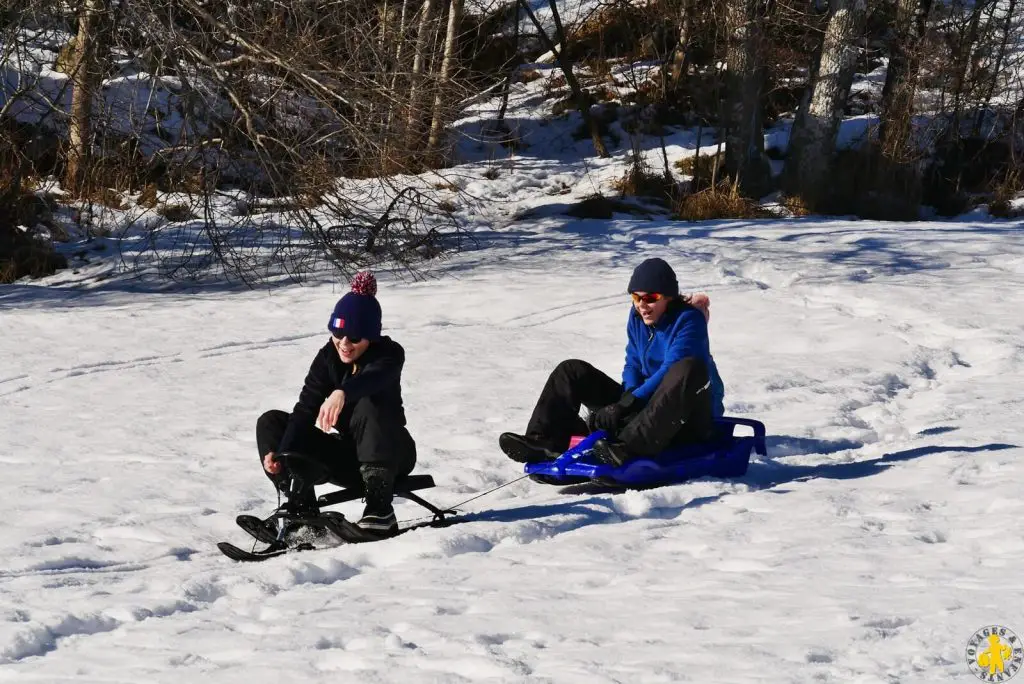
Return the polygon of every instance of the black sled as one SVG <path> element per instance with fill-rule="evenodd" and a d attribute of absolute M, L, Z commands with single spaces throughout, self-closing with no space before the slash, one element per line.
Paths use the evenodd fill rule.
<path fill-rule="evenodd" d="M 250 515 L 239 515 L 235 522 L 258 542 L 266 544 L 265 548 L 247 551 L 228 542 L 218 542 L 218 549 L 232 560 L 245 562 L 262 561 L 295 551 L 312 550 L 341 543 L 363 543 L 393 537 L 397 534 L 384 536 L 365 530 L 345 518 L 340 512 L 323 510 L 329 507 L 363 498 L 365 491 L 362 483 L 343 483 L 330 479 L 329 474 L 319 463 L 310 460 L 300 454 L 292 452 L 278 455 L 291 475 L 286 488 L 290 500 L 265 519 Z M 399 528 L 397 535 L 421 527 L 443 527 L 452 523 L 456 510 L 438 508 L 415 493 L 436 486 L 431 475 L 423 474 L 397 477 L 393 488 L 394 497 L 409 499 L 432 513 L 432 519 Z M 298 510 L 290 503 L 305 484 L 299 472 L 318 484 L 332 484 L 343 488 L 317 497 L 317 510 Z"/>

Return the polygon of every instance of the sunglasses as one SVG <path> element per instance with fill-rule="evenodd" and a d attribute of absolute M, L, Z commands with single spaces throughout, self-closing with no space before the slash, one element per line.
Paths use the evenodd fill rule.
<path fill-rule="evenodd" d="M 652 304 L 661 301 L 664 297 L 664 295 L 657 293 L 645 293 L 647 294 L 629 293 L 634 303 Z"/>
<path fill-rule="evenodd" d="M 335 344 L 340 344 L 342 340 L 347 337 L 348 341 L 355 346 L 363 341 L 363 337 L 351 336 L 342 336 L 332 335 L 332 338 Z"/>

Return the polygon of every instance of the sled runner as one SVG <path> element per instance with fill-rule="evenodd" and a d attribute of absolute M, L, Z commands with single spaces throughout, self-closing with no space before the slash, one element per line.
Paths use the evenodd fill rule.
<path fill-rule="evenodd" d="M 297 453 L 282 453 L 277 458 L 291 466 L 288 471 L 293 473 L 286 490 L 293 493 L 302 487 L 301 473 L 319 484 L 332 484 L 343 488 L 317 497 L 318 512 L 295 511 L 286 503 L 265 519 L 250 515 L 241 515 L 236 518 L 237 524 L 257 541 L 267 544 L 265 549 L 248 551 L 227 542 L 218 543 L 218 549 L 228 557 L 238 561 L 260 561 L 279 556 L 290 551 L 312 550 L 319 546 L 374 541 L 381 539 L 368 534 L 337 511 L 323 511 L 327 507 L 363 498 L 365 492 L 362 483 L 344 483 L 333 481 L 319 463 L 310 460 Z M 433 516 L 430 520 L 399 529 L 398 534 L 420 527 L 429 526 L 440 527 L 448 525 L 456 510 L 438 508 L 415 493 L 436 486 L 431 475 L 421 474 L 395 478 L 393 497 L 408 499 L 428 510 Z"/>
<path fill-rule="evenodd" d="M 738 477 L 746 474 L 752 449 L 761 455 L 766 455 L 764 423 L 750 419 L 724 417 L 715 419 L 717 436 L 713 441 L 670 448 L 656 456 L 636 458 L 618 466 L 601 463 L 594 458 L 593 446 L 596 441 L 607 436 L 604 431 L 597 431 L 581 439 L 554 461 L 526 464 L 524 470 L 535 481 L 557 485 L 566 485 L 590 482 L 627 487 L 646 487 L 670 484 L 704 476 L 721 477 Z M 753 429 L 753 436 L 734 436 L 736 426 L 744 426 Z"/>

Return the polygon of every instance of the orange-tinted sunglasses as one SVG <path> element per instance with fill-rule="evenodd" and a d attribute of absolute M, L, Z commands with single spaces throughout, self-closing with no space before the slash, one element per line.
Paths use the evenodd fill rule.
<path fill-rule="evenodd" d="M 647 293 L 645 294 L 629 293 L 634 303 L 653 304 L 663 299 L 664 295 L 657 293 Z"/>

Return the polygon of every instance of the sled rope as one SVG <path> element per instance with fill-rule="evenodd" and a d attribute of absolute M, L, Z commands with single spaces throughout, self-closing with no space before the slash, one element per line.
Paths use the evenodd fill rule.
<path fill-rule="evenodd" d="M 520 481 L 530 476 L 527 474 L 504 483 L 464 501 L 452 506 L 448 507 L 448 510 L 457 510 L 469 503 L 492 493 L 500 489 Z M 424 516 L 424 517 L 400 521 L 404 523 L 416 522 L 422 520 L 431 519 L 431 516 Z"/>

